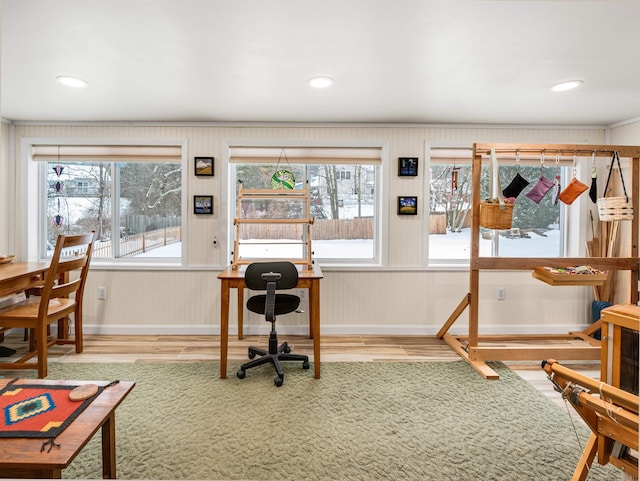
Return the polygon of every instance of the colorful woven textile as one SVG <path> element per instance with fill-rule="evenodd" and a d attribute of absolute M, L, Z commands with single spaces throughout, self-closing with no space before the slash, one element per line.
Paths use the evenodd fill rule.
<path fill-rule="evenodd" d="M 82 412 L 104 388 L 99 388 L 98 393 L 94 396 L 83 401 L 73 401 L 69 399 L 69 393 L 78 386 L 62 386 L 38 385 L 36 380 L 33 384 L 23 384 L 17 385 L 14 380 L 0 391 L 0 437 L 55 438 Z"/>

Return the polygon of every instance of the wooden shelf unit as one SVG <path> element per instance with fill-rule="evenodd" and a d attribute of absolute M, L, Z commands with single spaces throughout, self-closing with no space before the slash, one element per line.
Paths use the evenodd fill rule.
<path fill-rule="evenodd" d="M 304 189 L 244 189 L 242 183 L 238 182 L 238 188 L 236 218 L 234 219 L 235 233 L 232 268 L 237 269 L 239 265 L 252 263 L 258 260 L 268 260 L 261 258 L 240 258 L 240 248 L 243 243 L 241 230 L 243 225 L 301 225 L 304 231 L 301 240 L 291 240 L 283 242 L 263 242 L 262 244 L 269 245 L 276 244 L 283 245 L 287 244 L 301 246 L 305 254 L 300 258 L 285 258 L 293 263 L 305 265 L 307 269 L 312 269 L 311 226 L 315 221 L 310 215 L 310 200 L 309 185 L 305 184 Z M 243 206 L 245 202 L 252 202 L 261 200 L 286 202 L 290 201 L 299 202 L 302 207 L 302 216 L 295 218 L 264 218 L 260 217 L 252 218 L 243 217 Z M 251 242 L 250 245 L 260 245 L 260 243 Z"/>
<path fill-rule="evenodd" d="M 481 272 L 487 270 L 524 270 L 533 271 L 536 267 L 545 266 L 564 267 L 586 265 L 605 271 L 629 271 L 631 289 L 630 300 L 634 304 L 638 302 L 637 282 L 640 265 L 638 258 L 639 204 L 638 200 L 640 189 L 640 146 L 561 144 L 524 144 L 476 143 L 473 147 L 472 172 L 472 214 L 470 280 L 469 291 L 454 310 L 437 334 L 482 375 L 488 379 L 499 379 L 497 373 L 484 362 L 505 360 L 520 361 L 531 361 L 553 358 L 561 360 L 600 360 L 600 342 L 590 336 L 600 327 L 597 322 L 581 332 L 571 332 L 566 335 L 514 335 L 510 334 L 487 336 L 479 336 L 479 289 Z M 516 153 L 539 156 L 543 154 L 563 156 L 591 157 L 594 152 L 598 155 L 611 157 L 614 151 L 618 151 L 621 158 L 631 158 L 631 188 L 627 185 L 628 192 L 632 193 L 634 217 L 631 223 L 631 257 L 526 258 L 480 257 L 480 234 L 481 171 L 483 156 L 488 157 L 493 148 L 500 157 L 516 158 Z M 498 345 L 481 345 L 481 341 L 492 343 L 550 341 L 554 340 L 585 341 L 564 346 L 555 345 L 545 346 L 539 345 L 511 347 Z M 457 336 L 447 333 L 451 326 L 468 307 L 468 335 Z"/>

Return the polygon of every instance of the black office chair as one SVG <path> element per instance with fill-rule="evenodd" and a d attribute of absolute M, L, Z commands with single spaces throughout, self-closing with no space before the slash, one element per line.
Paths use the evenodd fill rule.
<path fill-rule="evenodd" d="M 248 347 L 248 357 L 252 360 L 244 364 L 237 372 L 237 377 L 241 379 L 245 377 L 247 369 L 269 362 L 273 364 L 277 374 L 273 382 L 278 387 L 283 384 L 284 375 L 279 361 L 301 361 L 304 369 L 309 369 L 309 359 L 307 355 L 291 354 L 291 349 L 286 342 L 279 346 L 275 326 L 276 316 L 293 312 L 299 308 L 300 298 L 296 295 L 276 293 L 276 290 L 296 288 L 298 281 L 298 272 L 296 267 L 293 263 L 286 261 L 275 261 L 273 262 L 258 262 L 250 264 L 247 268 L 245 274 L 245 282 L 248 289 L 255 290 L 266 290 L 266 294 L 254 295 L 247 300 L 247 309 L 253 312 L 264 315 L 267 322 L 271 322 L 268 351 L 257 347 Z M 255 359 L 256 355 L 261 356 Z"/>

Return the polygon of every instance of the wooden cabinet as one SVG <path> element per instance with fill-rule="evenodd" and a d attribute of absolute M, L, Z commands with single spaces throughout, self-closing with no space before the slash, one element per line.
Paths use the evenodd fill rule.
<path fill-rule="evenodd" d="M 636 305 L 623 304 L 612 306 L 602 310 L 601 320 L 602 326 L 601 380 L 611 385 L 638 396 L 639 374 L 639 355 L 640 307 Z"/>

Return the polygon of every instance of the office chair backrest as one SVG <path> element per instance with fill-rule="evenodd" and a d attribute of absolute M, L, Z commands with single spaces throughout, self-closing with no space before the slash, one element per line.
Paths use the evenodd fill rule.
<path fill-rule="evenodd" d="M 263 279 L 261 275 L 271 272 L 282 275 L 277 282 L 277 289 L 291 289 L 296 287 L 298 282 L 298 271 L 295 265 L 288 261 L 271 261 L 269 262 L 255 262 L 248 265 L 245 274 L 245 282 L 248 289 L 255 290 L 267 290 L 267 280 Z"/>

